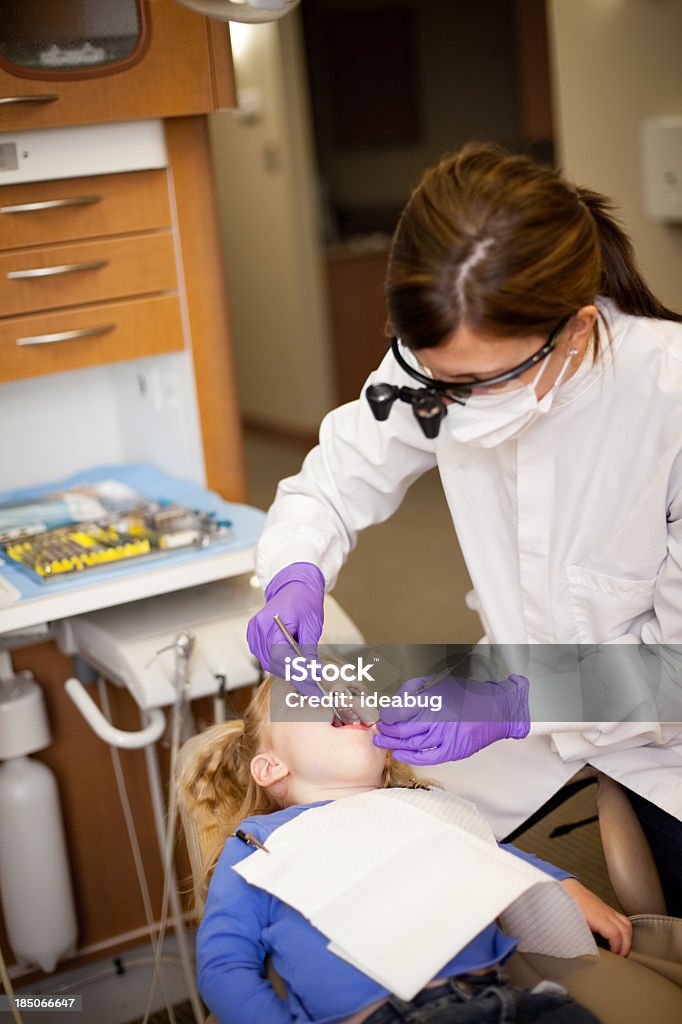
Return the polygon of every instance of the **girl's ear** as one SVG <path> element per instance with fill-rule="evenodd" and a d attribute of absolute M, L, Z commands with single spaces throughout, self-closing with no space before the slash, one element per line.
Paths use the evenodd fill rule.
<path fill-rule="evenodd" d="M 267 789 L 283 781 L 290 773 L 287 765 L 270 751 L 265 751 L 254 756 L 250 764 L 251 776 L 259 787 Z"/>

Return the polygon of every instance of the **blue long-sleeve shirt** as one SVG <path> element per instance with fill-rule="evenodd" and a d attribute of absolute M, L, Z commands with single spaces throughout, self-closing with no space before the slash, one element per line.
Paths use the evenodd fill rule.
<path fill-rule="evenodd" d="M 388 991 L 363 973 L 327 949 L 328 939 L 296 910 L 269 893 L 249 884 L 231 868 L 254 850 L 238 838 L 228 838 L 212 878 L 197 944 L 199 990 L 204 1001 L 221 1024 L 337 1024 L 361 1009 L 389 995 Z M 499 963 L 515 950 L 516 941 L 491 923 L 435 975 L 441 979 Z M 269 814 L 248 818 L 239 826 L 265 844 L 270 833 L 305 810 L 330 801 L 293 806 Z M 558 879 L 571 877 L 568 873 L 511 846 L 501 847 Z M 265 976 L 265 956 L 270 955 L 274 967 L 285 983 L 289 996 L 287 1003 L 280 999 Z"/>

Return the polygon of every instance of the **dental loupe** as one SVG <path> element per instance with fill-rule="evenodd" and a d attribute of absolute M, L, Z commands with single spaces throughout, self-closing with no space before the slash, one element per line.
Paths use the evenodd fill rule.
<path fill-rule="evenodd" d="M 546 358 L 556 348 L 556 338 L 571 317 L 566 316 L 555 326 L 542 346 L 527 359 L 506 371 L 487 378 L 473 377 L 466 381 L 447 381 L 435 379 L 421 372 L 407 362 L 400 351 L 399 339 L 394 336 L 391 340 L 391 351 L 398 365 L 412 378 L 423 386 L 417 388 L 381 383 L 369 386 L 365 394 L 375 419 L 382 422 L 387 419 L 396 400 L 400 400 L 411 405 L 416 419 L 425 436 L 431 439 L 438 436 L 441 424 L 450 403 L 465 405 L 467 399 L 479 389 L 487 389 L 516 379 Z"/>
<path fill-rule="evenodd" d="M 423 387 L 417 388 L 381 383 L 369 386 L 364 393 L 376 420 L 386 421 L 395 402 L 399 400 L 411 405 L 415 418 L 425 436 L 432 439 L 438 436 L 441 423 L 447 412 L 448 401 L 464 405 L 467 397 L 471 394 L 472 388 L 465 384 L 459 385 L 433 380 L 409 365 L 400 353 L 398 339 L 394 337 L 391 342 L 391 350 L 398 364 L 412 377 L 421 383 Z"/>
<path fill-rule="evenodd" d="M 403 387 L 382 383 L 368 387 L 365 394 L 375 419 L 382 422 L 387 419 L 395 401 L 399 399 L 411 405 L 416 419 L 422 431 L 427 438 L 435 438 L 439 434 L 441 422 L 447 412 L 447 405 L 440 395 L 425 388 L 419 389 Z"/>

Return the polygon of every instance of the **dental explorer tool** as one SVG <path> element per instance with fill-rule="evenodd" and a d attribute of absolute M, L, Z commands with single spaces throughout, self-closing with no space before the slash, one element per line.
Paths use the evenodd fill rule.
<path fill-rule="evenodd" d="M 448 666 L 444 670 L 427 680 L 421 685 L 411 692 L 412 697 L 418 695 L 433 687 L 438 682 L 450 674 L 451 670 Z"/>
<path fill-rule="evenodd" d="M 275 622 L 281 631 L 296 655 L 305 659 L 305 656 L 301 648 L 278 614 L 273 616 Z M 323 686 L 320 680 L 314 680 L 318 688 L 324 696 L 330 696 L 330 694 Z M 347 724 L 340 712 L 333 704 L 332 709 L 339 720 L 343 725 Z M 358 717 L 353 713 L 354 718 Z"/>
<path fill-rule="evenodd" d="M 446 668 L 425 682 L 411 693 L 414 696 L 418 695 L 431 688 L 438 682 L 450 674 L 451 670 L 448 666 Z M 436 745 L 419 749 L 419 753 L 436 749 L 437 749 Z"/>

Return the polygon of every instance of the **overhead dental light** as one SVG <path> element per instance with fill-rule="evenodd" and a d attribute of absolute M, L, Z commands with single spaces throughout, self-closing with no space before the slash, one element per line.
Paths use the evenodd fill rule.
<path fill-rule="evenodd" d="M 283 17 L 297 6 L 300 0 L 178 0 L 184 5 L 206 16 L 222 20 L 249 23 L 270 22 Z"/>

